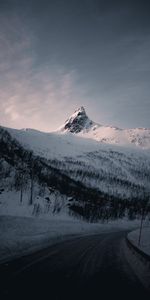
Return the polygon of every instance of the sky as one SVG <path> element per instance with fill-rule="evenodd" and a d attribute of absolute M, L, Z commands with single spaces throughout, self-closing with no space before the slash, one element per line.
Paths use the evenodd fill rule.
<path fill-rule="evenodd" d="M 106 125 L 112 125 L 124 128 L 143 127 L 150 127 L 150 5 L 149 1 L 99 0 L 0 0 L 0 125 L 16 128 L 34 128 L 45 131 L 53 131 L 63 124 L 66 119 L 80 106 L 84 106 L 89 117 L 96 122 Z"/>

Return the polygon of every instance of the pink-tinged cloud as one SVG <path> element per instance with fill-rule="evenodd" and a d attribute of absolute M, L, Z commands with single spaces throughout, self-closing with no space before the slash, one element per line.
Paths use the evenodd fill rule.
<path fill-rule="evenodd" d="M 34 37 L 24 28 L 16 32 L 16 23 L 19 27 L 19 20 L 15 18 L 11 20 L 3 19 L 1 26 L 0 39 L 1 52 L 0 53 L 0 71 L 1 75 L 0 86 L 0 121 L 1 125 L 19 128 L 30 127 L 47 131 L 56 129 L 67 118 L 69 110 L 71 111 L 83 103 L 84 95 L 83 89 L 76 84 L 77 75 L 75 70 L 66 70 L 62 67 L 58 66 L 53 67 L 49 66 L 38 66 L 36 60 L 36 56 L 32 50 L 34 49 Z M 15 42 L 10 38 L 17 35 Z"/>

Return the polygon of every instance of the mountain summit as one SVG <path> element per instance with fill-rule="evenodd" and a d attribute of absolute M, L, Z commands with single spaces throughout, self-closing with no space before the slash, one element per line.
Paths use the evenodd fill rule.
<path fill-rule="evenodd" d="M 82 106 L 76 110 L 75 111 L 66 121 L 64 125 L 61 129 L 63 131 L 70 131 L 72 133 L 78 133 L 86 129 L 90 128 L 93 124 L 93 122 L 89 119 L 87 115 L 84 107 Z"/>
<path fill-rule="evenodd" d="M 70 133 L 79 135 L 81 137 L 95 140 L 104 143 L 112 144 L 116 144 L 128 146 L 130 145 L 139 146 L 142 148 L 150 149 L 150 129 L 142 128 L 127 129 L 123 129 L 113 126 L 104 126 L 92 121 L 87 115 L 84 107 L 82 106 L 76 110 L 66 121 L 63 126 L 61 126 L 57 132 L 64 133 L 70 132 Z"/>

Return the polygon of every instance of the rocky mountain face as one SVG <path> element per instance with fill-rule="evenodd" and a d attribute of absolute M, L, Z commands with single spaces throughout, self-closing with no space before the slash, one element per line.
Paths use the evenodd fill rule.
<path fill-rule="evenodd" d="M 80 107 L 80 108 L 76 110 L 72 116 L 66 121 L 62 129 L 63 130 L 67 130 L 71 132 L 72 133 L 78 133 L 82 131 L 82 130 L 86 128 L 86 129 L 90 128 L 93 124 L 93 123 L 88 117 L 84 108 L 85 107 Z"/>

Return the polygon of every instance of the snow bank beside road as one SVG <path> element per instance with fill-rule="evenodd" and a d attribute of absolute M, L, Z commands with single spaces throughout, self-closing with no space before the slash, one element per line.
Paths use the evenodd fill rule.
<path fill-rule="evenodd" d="M 147 290 L 150 291 L 150 268 L 149 270 L 150 265 L 147 256 L 149 257 L 150 253 L 150 226 L 148 227 L 143 228 L 142 233 L 140 246 L 138 245 L 139 235 L 139 229 L 133 231 L 128 234 L 128 239 L 130 243 L 125 244 L 124 251 L 127 260 L 136 275 Z M 146 254 L 144 256 L 143 252 L 144 253 Z"/>
<path fill-rule="evenodd" d="M 65 235 L 81 234 L 90 229 L 89 228 L 95 232 L 98 231 L 98 226 L 93 226 L 79 222 L 67 220 L 58 220 L 56 217 L 48 221 L 42 219 L 36 218 L 5 216 L 0 216 L 0 261 L 8 260 L 37 250 L 48 246 L 64 238 Z"/>
<path fill-rule="evenodd" d="M 128 236 L 128 238 L 132 244 L 139 248 L 140 250 L 149 255 L 150 255 L 150 225 L 149 227 L 143 228 L 141 238 L 140 245 L 138 245 L 139 235 L 139 229 L 129 233 Z"/>
<path fill-rule="evenodd" d="M 134 222 L 131 224 L 129 221 L 111 222 L 107 224 L 96 224 L 86 223 L 82 221 L 75 220 L 71 218 L 65 219 L 58 217 L 54 217 L 46 220 L 39 218 L 8 216 L 0 216 L 0 262 L 6 261 L 38 250 L 49 246 L 55 243 L 64 239 L 67 239 L 74 235 L 91 234 L 129 229 L 129 227 L 135 229 L 136 223 Z"/>
<path fill-rule="evenodd" d="M 6 216 L 0 216 L 0 262 L 15 258 L 16 257 L 24 255 L 49 246 L 57 242 L 75 235 L 80 235 L 88 233 L 97 233 L 105 227 L 99 224 L 89 224 L 81 221 L 77 221 L 68 217 L 68 219 L 63 219 L 56 217 L 51 218 L 50 220 L 46 220 L 39 218 L 26 217 Z"/>

